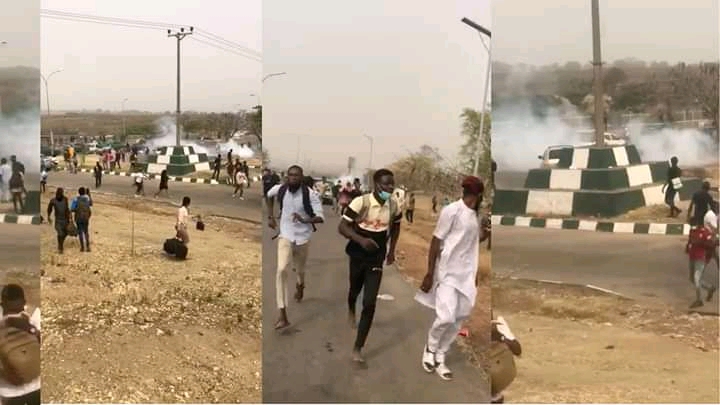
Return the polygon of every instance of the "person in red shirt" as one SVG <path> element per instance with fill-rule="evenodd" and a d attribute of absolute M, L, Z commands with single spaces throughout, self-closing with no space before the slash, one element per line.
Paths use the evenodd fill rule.
<path fill-rule="evenodd" d="M 696 298 L 689 308 L 695 308 L 703 306 L 702 293 L 703 289 L 707 291 L 706 301 L 710 302 L 716 290 L 716 287 L 703 282 L 703 275 L 708 264 L 712 256 L 707 254 L 710 251 L 714 251 L 717 241 L 714 230 L 709 226 L 701 225 L 692 228 L 689 233 L 689 239 L 686 248 L 689 258 L 689 276 L 691 283 L 695 286 L 696 294 Z"/>

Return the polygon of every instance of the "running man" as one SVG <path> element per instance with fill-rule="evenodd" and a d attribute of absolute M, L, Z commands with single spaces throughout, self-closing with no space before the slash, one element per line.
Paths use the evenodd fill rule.
<path fill-rule="evenodd" d="M 267 193 L 268 225 L 271 229 L 277 229 L 278 225 L 274 213 L 274 201 L 278 201 L 280 214 L 280 225 L 277 250 L 276 291 L 276 303 L 280 313 L 279 318 L 275 325 L 275 329 L 287 328 L 290 324 L 287 314 L 288 301 L 288 288 L 287 283 L 288 273 L 291 268 L 295 270 L 297 278 L 295 300 L 300 303 L 304 297 L 305 279 L 305 266 L 307 262 L 310 240 L 316 224 L 324 222 L 323 208 L 320 200 L 315 192 L 303 184 L 304 180 L 303 170 L 300 166 L 294 165 L 288 169 L 287 176 L 288 180 L 286 184 L 273 186 Z"/>
<path fill-rule="evenodd" d="M 344 210 L 338 229 L 339 233 L 349 240 L 345 250 L 349 258 L 349 275 L 350 281 L 348 297 L 348 317 L 352 328 L 357 327 L 357 334 L 352 353 L 353 362 L 365 363 L 362 353 L 374 318 L 377 298 L 382 278 L 384 261 L 390 266 L 395 260 L 395 251 L 400 232 L 402 213 L 392 197 L 395 186 L 393 173 L 386 169 L 379 169 L 373 175 L 374 191 L 354 198 Z M 356 325 L 356 304 L 360 291 L 364 289 L 360 322 Z"/>
<path fill-rule="evenodd" d="M 422 304 L 435 310 L 435 319 L 429 331 L 427 341 L 422 356 L 422 365 L 427 373 L 436 372 L 443 380 L 451 380 L 454 376 L 445 363 L 445 357 L 456 338 L 463 322 L 470 317 L 476 298 L 478 281 L 479 243 L 483 241 L 478 213 L 484 190 L 483 182 L 478 177 L 470 176 L 462 181 L 463 197 L 441 210 L 433 235 L 428 254 L 428 269 L 416 298 Z"/>
<path fill-rule="evenodd" d="M 716 235 L 717 217 L 712 211 L 708 211 L 704 218 L 704 223 L 695 227 L 690 230 L 689 238 L 686 249 L 689 259 L 689 274 L 690 282 L 695 286 L 696 298 L 689 308 L 697 308 L 703 306 L 702 295 L 703 290 L 707 291 L 706 301 L 711 301 L 717 287 L 703 282 L 703 275 L 712 257 L 708 252 L 715 250 L 717 243 Z"/>
<path fill-rule="evenodd" d="M 682 186 L 680 179 L 682 171 L 678 166 L 678 158 L 674 156 L 670 159 L 671 165 L 668 169 L 666 182 L 661 189 L 665 196 L 665 202 L 670 208 L 670 217 L 675 217 L 682 212 L 675 204 L 675 197 L 678 191 Z"/>

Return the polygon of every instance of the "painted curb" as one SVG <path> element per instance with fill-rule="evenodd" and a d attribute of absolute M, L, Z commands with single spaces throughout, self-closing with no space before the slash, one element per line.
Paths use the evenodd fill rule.
<path fill-rule="evenodd" d="M 6 214 L 0 214 L 0 223 L 11 224 L 34 225 L 38 225 L 42 224 L 42 218 L 40 214 L 30 215 Z"/>
<path fill-rule="evenodd" d="M 546 218 L 522 216 L 514 216 L 492 215 L 492 225 L 553 229 L 575 230 L 613 233 L 658 235 L 679 236 L 688 235 L 691 225 L 685 224 L 650 223 L 632 222 L 618 222 L 598 220 L 588 220 L 572 218 Z"/>
<path fill-rule="evenodd" d="M 627 296 L 615 291 L 596 286 L 589 284 L 568 283 L 554 280 L 534 279 L 511 276 L 501 277 L 502 278 L 518 281 L 524 281 L 533 282 L 541 284 L 549 284 L 565 286 L 574 287 L 585 288 L 606 294 L 616 296 L 623 299 L 630 300 L 634 300 Z"/>
<path fill-rule="evenodd" d="M 200 184 L 210 184 L 214 185 L 225 184 L 219 182 L 215 180 L 196 178 L 184 177 L 174 176 L 176 177 L 169 177 L 169 180 L 175 182 L 191 183 Z M 102 175 L 107 175 L 127 177 L 131 177 L 134 173 L 128 172 L 124 172 L 104 171 Z M 159 179 L 160 175 L 152 174 L 146 176 L 150 179 Z M 80 172 L 87 173 L 91 173 L 94 172 L 90 169 L 79 169 Z"/>

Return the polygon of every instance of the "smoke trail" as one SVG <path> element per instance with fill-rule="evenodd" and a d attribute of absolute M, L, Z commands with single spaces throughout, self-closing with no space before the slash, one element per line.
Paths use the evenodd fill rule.
<path fill-rule="evenodd" d="M 220 154 L 224 156 L 232 149 L 232 155 L 237 158 L 244 159 L 255 157 L 255 153 L 249 146 L 240 144 L 235 139 L 231 139 L 224 143 L 217 143 L 213 149 L 188 140 L 181 140 L 182 146 L 192 146 L 196 153 L 206 153 L 210 155 Z M 162 117 L 157 122 L 157 132 L 155 136 L 147 142 L 148 146 L 152 148 L 175 145 L 176 139 L 176 127 L 174 118 L 170 117 Z"/>

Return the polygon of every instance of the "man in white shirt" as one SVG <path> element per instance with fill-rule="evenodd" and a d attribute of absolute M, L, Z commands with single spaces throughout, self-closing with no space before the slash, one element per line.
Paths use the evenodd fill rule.
<path fill-rule="evenodd" d="M 290 325 L 287 315 L 288 297 L 288 288 L 287 284 L 288 272 L 292 267 L 297 276 L 295 299 L 299 303 L 303 298 L 305 283 L 304 277 L 310 239 L 315 229 L 315 225 L 324 222 L 323 208 L 318 194 L 304 184 L 303 169 L 296 165 L 292 165 L 287 172 L 287 183 L 283 185 L 275 185 L 267 192 L 268 224 L 271 229 L 277 229 L 278 224 L 274 215 L 274 204 L 276 199 L 279 204 L 280 220 L 277 254 L 276 291 L 276 300 L 280 315 L 274 329 L 283 329 Z"/>
<path fill-rule="evenodd" d="M 452 380 L 452 373 L 445 363 L 445 357 L 456 338 L 463 322 L 469 318 L 475 302 L 478 282 L 477 275 L 481 229 L 479 222 L 478 211 L 485 186 L 479 178 L 471 176 L 462 181 L 463 198 L 447 205 L 440 213 L 430 246 L 428 257 L 428 270 L 416 299 L 422 304 L 435 310 L 435 319 L 429 331 L 422 358 L 422 364 L 425 371 L 430 373 L 434 371 L 444 380 Z"/>
<path fill-rule="evenodd" d="M 176 224 L 175 228 L 177 232 L 177 236 L 186 244 L 189 243 L 188 225 L 191 219 L 189 212 L 189 207 L 191 200 L 189 196 L 184 196 L 182 202 L 182 206 L 178 210 Z"/>
<path fill-rule="evenodd" d="M 40 311 L 37 307 L 31 315 L 26 313 L 27 309 L 24 291 L 21 286 L 14 284 L 5 285 L 0 293 L 0 307 L 2 311 L 2 323 L 13 323 L 14 326 L 28 331 L 40 340 Z M 38 377 L 27 383 L 18 385 L 11 383 L 4 378 L 0 378 L 0 396 L 2 405 L 41 405 L 41 380 L 39 374 Z M 25 326 L 15 325 L 16 322 Z"/>

